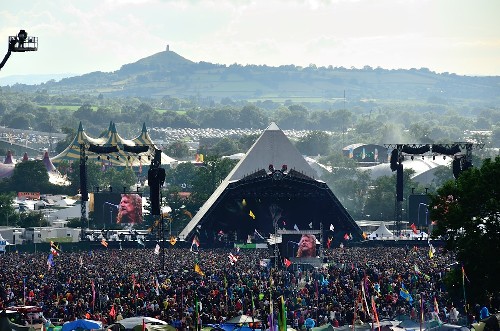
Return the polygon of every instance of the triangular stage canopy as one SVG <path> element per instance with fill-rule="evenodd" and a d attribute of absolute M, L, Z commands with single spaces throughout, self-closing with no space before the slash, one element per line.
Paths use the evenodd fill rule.
<path fill-rule="evenodd" d="M 107 131 L 97 138 L 92 138 L 85 133 L 81 122 L 79 125 L 78 131 L 71 144 L 62 152 L 51 159 L 52 163 L 57 166 L 64 161 L 72 163 L 80 160 L 80 145 L 85 143 L 86 149 L 85 154 L 88 159 L 93 161 L 102 163 L 103 166 L 112 166 L 127 167 L 132 166 L 136 167 L 149 166 L 151 161 L 148 157 L 152 157 L 154 154 L 153 149 L 158 149 L 151 139 L 144 124 L 140 135 L 132 140 L 123 139 L 117 132 L 115 125 L 112 121 Z M 117 146 L 117 151 L 109 153 L 95 153 L 88 150 L 90 145 L 105 147 Z M 163 153 L 161 155 L 161 165 L 169 165 L 177 161 Z M 140 146 L 149 147 L 149 151 L 138 153 L 133 152 L 134 148 Z"/>
<path fill-rule="evenodd" d="M 276 124 L 272 123 L 263 133 L 181 232 L 179 237 L 186 240 L 196 232 L 201 241 L 212 241 L 221 233 L 244 240 L 256 230 L 266 238 L 275 233 L 276 226 L 282 230 L 292 230 L 297 228 L 301 230 L 318 229 L 323 227 L 325 234 L 330 224 L 335 225 L 335 234 L 328 233 L 329 237 L 340 240 L 347 233 L 351 233 L 354 240 L 362 240 L 362 231 L 323 180 L 316 179 L 316 173 Z"/>

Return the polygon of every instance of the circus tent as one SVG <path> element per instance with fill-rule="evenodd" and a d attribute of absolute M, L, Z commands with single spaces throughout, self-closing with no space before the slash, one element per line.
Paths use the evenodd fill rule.
<path fill-rule="evenodd" d="M 145 124 L 143 124 L 142 132 L 136 138 L 129 140 L 122 138 L 117 132 L 115 124 L 111 122 L 109 126 L 108 131 L 96 138 L 91 137 L 85 133 L 82 123 L 79 124 L 78 132 L 69 146 L 62 152 L 51 159 L 52 163 L 57 167 L 64 161 L 71 163 L 80 161 L 80 147 L 83 143 L 86 147 L 85 153 L 87 160 L 101 163 L 103 167 L 117 166 L 120 167 L 136 167 L 149 166 L 153 148 L 158 149 L 151 139 L 146 128 Z M 117 146 L 117 151 L 99 154 L 88 150 L 90 145 L 105 147 Z M 177 161 L 163 153 L 161 154 L 161 165 L 169 165 Z M 149 147 L 149 151 L 138 153 L 133 153 L 133 148 L 139 146 L 145 146 Z"/>

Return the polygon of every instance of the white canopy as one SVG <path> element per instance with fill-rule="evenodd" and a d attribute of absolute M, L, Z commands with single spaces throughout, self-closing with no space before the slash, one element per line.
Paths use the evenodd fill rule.
<path fill-rule="evenodd" d="M 387 229 L 384 222 L 381 222 L 381 223 L 378 229 L 370 234 L 369 237 L 370 240 L 382 240 L 391 238 L 394 236 L 392 232 Z"/>

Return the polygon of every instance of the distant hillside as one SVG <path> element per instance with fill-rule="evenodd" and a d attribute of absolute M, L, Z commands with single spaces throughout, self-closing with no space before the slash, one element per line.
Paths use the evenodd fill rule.
<path fill-rule="evenodd" d="M 345 92 L 350 100 L 398 100 L 431 101 L 435 103 L 460 102 L 495 103 L 500 101 L 500 76 L 482 77 L 461 76 L 449 73 L 437 74 L 426 69 L 394 70 L 366 67 L 362 69 L 348 69 L 340 67 L 316 67 L 312 65 L 306 68 L 290 65 L 275 67 L 251 65 L 242 66 L 236 64 L 228 66 L 203 62 L 195 63 L 171 51 L 164 51 L 123 66 L 115 72 L 94 72 L 83 75 L 37 85 L 26 85 L 16 84 L 10 88 L 14 90 L 35 91 L 42 88 L 53 94 L 101 94 L 109 96 L 130 96 L 160 98 L 168 96 L 181 98 L 194 97 L 210 98 L 216 100 L 224 98 L 255 100 L 267 100 L 282 101 L 286 100 L 315 102 L 343 98 Z"/>

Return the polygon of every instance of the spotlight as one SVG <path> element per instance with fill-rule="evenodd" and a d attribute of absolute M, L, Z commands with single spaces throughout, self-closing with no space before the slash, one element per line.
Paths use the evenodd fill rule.
<path fill-rule="evenodd" d="M 274 168 L 273 164 L 269 164 L 269 167 L 268 168 L 270 172 L 274 172 L 275 169 Z"/>
<path fill-rule="evenodd" d="M 285 164 L 283 164 L 281 170 L 283 172 L 285 172 L 287 169 L 287 165 Z"/>

